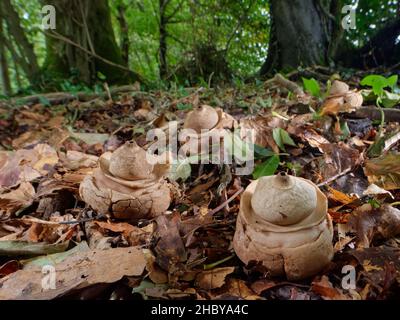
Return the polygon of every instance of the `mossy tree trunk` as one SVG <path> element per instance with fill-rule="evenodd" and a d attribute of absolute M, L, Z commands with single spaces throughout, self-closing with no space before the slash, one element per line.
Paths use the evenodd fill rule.
<path fill-rule="evenodd" d="M 0 33 L 0 40 L 3 46 L 7 48 L 15 60 L 17 60 L 24 72 L 27 78 L 30 82 L 32 86 L 37 86 L 40 75 L 40 71 L 33 45 L 28 39 L 23 28 L 22 27 L 20 18 L 15 8 L 10 0 L 0 0 L 0 14 L 5 23 L 6 28 L 5 28 L 4 32 Z"/>
<path fill-rule="evenodd" d="M 4 44 L 1 40 L 0 43 L 0 83 L 2 86 L 3 91 L 4 95 L 11 95 L 11 86 L 8 67 L 8 63 Z M 0 11 L 0 39 L 4 36 L 3 31 L 3 22 L 1 14 L 1 8 Z"/>
<path fill-rule="evenodd" d="M 47 70 L 59 77 L 67 78 L 74 74 L 78 80 L 88 83 L 93 83 L 100 73 L 104 75 L 108 83 L 124 83 L 138 79 L 137 75 L 129 71 L 122 56 L 120 48 L 116 41 L 114 32 L 112 27 L 110 9 L 107 0 L 45 0 L 46 4 L 54 5 L 57 13 L 56 30 L 49 30 L 46 37 L 47 45 L 47 56 L 45 66 Z"/>
<path fill-rule="evenodd" d="M 262 75 L 282 70 L 288 70 L 295 69 L 300 66 L 306 67 L 317 65 L 327 65 L 331 57 L 335 54 L 337 41 L 339 41 L 341 36 L 338 26 L 339 21 L 335 20 L 333 11 L 336 11 L 341 8 L 338 0 L 323 0 L 319 1 L 311 0 L 270 0 L 270 10 L 272 21 L 268 56 L 260 71 Z"/>

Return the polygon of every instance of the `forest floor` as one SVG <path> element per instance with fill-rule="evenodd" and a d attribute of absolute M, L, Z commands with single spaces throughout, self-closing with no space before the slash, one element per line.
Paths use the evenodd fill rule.
<path fill-rule="evenodd" d="M 100 97 L 63 94 L 37 96 L 0 102 L 0 299 L 66 299 L 224 299 L 382 299 L 399 298 L 400 294 L 400 232 L 400 140 L 398 102 L 384 110 L 385 122 L 380 121 L 381 113 L 373 100 L 365 99 L 362 107 L 351 104 L 329 104 L 330 96 L 305 93 L 301 85 L 278 78 L 261 83 L 218 89 L 194 88 L 165 91 L 143 92 L 131 87 L 109 92 Z M 291 282 L 283 278 L 270 277 L 267 270 L 259 265 L 245 266 L 234 254 L 232 243 L 242 190 L 247 187 L 253 177 L 236 175 L 232 165 L 192 165 L 190 171 L 178 172 L 170 182 L 173 187 L 173 199 L 167 215 L 137 223 L 106 218 L 93 211 L 79 198 L 79 183 L 96 167 L 99 156 L 133 139 L 141 146 L 147 146 L 146 132 L 151 128 L 164 126 L 168 121 L 177 120 L 180 124 L 189 110 L 203 104 L 220 107 L 241 125 L 256 130 L 257 176 L 281 170 L 312 180 L 328 198 L 330 215 L 334 223 L 334 260 L 320 274 L 306 280 Z M 343 267 L 351 265 L 355 271 L 355 287 L 343 286 Z M 352 78 L 346 81 L 352 93 L 360 88 L 360 79 Z M 279 155 L 279 164 L 272 166 L 270 154 Z M 51 276 L 55 270 L 56 287 L 52 288 Z"/>

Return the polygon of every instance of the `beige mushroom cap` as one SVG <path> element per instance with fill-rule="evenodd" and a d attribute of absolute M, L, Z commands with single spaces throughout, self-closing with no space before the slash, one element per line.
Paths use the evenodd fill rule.
<path fill-rule="evenodd" d="M 256 180 L 247 187 L 241 198 L 240 209 L 233 244 L 236 254 L 246 265 L 251 261 L 259 261 L 270 271 L 271 276 L 285 276 L 290 280 L 302 279 L 314 275 L 323 269 L 331 260 L 333 256 L 333 247 L 332 243 L 333 233 L 332 221 L 327 213 L 327 200 L 324 194 L 311 182 L 301 178 L 289 177 L 282 183 L 281 176 L 275 176 L 268 179 Z M 287 213 L 288 218 L 284 218 L 275 212 L 276 208 Z M 299 206 L 299 212 L 292 206 L 293 202 Z M 300 202 L 310 200 L 312 204 L 304 204 Z M 268 192 L 267 186 L 271 187 L 272 192 Z M 279 198 L 276 202 L 271 198 Z M 285 201 L 284 206 L 278 206 Z M 263 203 L 269 207 L 262 207 Z"/>
<path fill-rule="evenodd" d="M 220 119 L 218 112 L 212 107 L 207 105 L 203 105 L 199 107 L 188 113 L 185 120 L 184 125 L 184 129 L 192 129 L 199 133 L 203 130 L 209 130 L 214 128 L 218 123 Z"/>
<path fill-rule="evenodd" d="M 329 95 L 332 96 L 341 95 L 345 95 L 349 90 L 350 89 L 348 85 L 345 83 L 341 81 L 337 80 L 335 80 L 332 85 L 329 91 Z"/>
<path fill-rule="evenodd" d="M 116 177 L 121 179 L 130 180 L 143 179 L 148 178 L 153 170 L 153 165 L 148 162 L 147 158 L 147 154 L 145 150 L 141 148 L 133 141 L 126 143 L 122 146 L 114 151 L 111 155 L 109 162 L 108 169 L 111 174 Z"/>
<path fill-rule="evenodd" d="M 299 222 L 314 212 L 317 206 L 317 194 L 314 187 L 304 180 L 300 179 L 294 179 L 284 173 L 276 176 L 263 177 L 259 180 L 255 191 L 251 200 L 251 205 L 256 215 L 257 215 L 269 222 L 278 225 L 291 225 Z"/>

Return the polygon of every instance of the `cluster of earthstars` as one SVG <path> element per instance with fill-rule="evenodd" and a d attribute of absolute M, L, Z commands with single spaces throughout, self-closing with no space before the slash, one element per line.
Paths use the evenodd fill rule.
<path fill-rule="evenodd" d="M 275 176 L 263 177 L 252 182 L 242 194 L 233 245 L 237 255 L 246 265 L 251 261 L 261 262 L 269 271 L 272 276 L 285 276 L 291 280 L 306 278 L 319 272 L 328 265 L 333 255 L 332 239 L 333 235 L 332 221 L 327 213 L 327 200 L 323 193 L 310 181 L 281 173 Z M 82 181 L 79 192 L 82 199 L 98 213 L 114 218 L 131 220 L 152 219 L 167 212 L 172 200 L 170 186 L 166 178 L 171 164 L 151 164 L 147 161 L 148 153 L 134 142 L 128 142 L 113 152 L 106 152 L 100 157 L 98 167 Z M 220 109 L 215 109 L 209 106 L 202 106 L 188 113 L 183 128 L 195 130 L 196 134 L 193 138 L 202 141 L 208 140 L 215 130 L 234 127 L 235 120 Z"/>

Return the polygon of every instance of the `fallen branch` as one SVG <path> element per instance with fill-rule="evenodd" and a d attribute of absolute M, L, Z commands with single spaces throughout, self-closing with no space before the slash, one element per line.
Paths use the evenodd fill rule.
<path fill-rule="evenodd" d="M 349 115 L 356 117 L 354 118 L 368 118 L 372 120 L 381 120 L 382 116 L 381 115 L 381 111 L 377 108 L 373 106 L 365 106 L 367 107 L 363 107 L 356 109 L 357 110 Z M 382 108 L 386 122 L 400 122 L 400 109 L 388 108 Z"/>
<path fill-rule="evenodd" d="M 318 187 L 320 187 L 324 186 L 328 184 L 345 175 L 351 171 L 353 169 L 350 167 L 345 170 L 332 177 L 321 183 L 317 184 Z"/>
<path fill-rule="evenodd" d="M 282 76 L 281 74 L 277 73 L 273 78 L 265 82 L 266 85 L 274 84 L 284 88 L 296 94 L 297 95 L 304 95 L 304 92 L 302 88 L 294 82 L 287 79 Z"/>
<path fill-rule="evenodd" d="M 128 93 L 137 91 L 137 87 L 130 85 L 115 87 L 108 92 L 104 92 L 99 94 L 83 92 L 79 92 L 75 94 L 68 93 L 62 92 L 58 92 L 43 94 L 38 94 L 24 97 L 20 98 L 15 98 L 11 100 L 12 104 L 33 104 L 40 103 L 43 98 L 47 100 L 49 104 L 54 105 L 61 104 L 76 100 L 83 102 L 87 102 L 96 99 L 101 98 L 105 99 L 109 97 L 109 93 L 112 96 L 117 94 Z"/>

